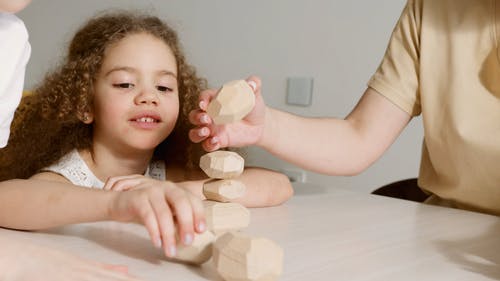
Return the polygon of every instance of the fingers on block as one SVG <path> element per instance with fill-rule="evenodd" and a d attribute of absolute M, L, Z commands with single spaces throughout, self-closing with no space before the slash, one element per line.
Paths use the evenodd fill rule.
<path fill-rule="evenodd" d="M 212 255 L 212 246 L 215 239 L 215 235 L 210 231 L 206 231 L 200 234 L 196 234 L 193 241 L 190 245 L 184 245 L 180 242 L 177 251 L 177 255 L 175 256 L 175 260 L 191 264 L 199 265 L 209 260 Z"/>

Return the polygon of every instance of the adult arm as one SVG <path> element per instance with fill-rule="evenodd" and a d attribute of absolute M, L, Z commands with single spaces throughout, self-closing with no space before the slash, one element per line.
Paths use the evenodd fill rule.
<path fill-rule="evenodd" d="M 266 106 L 260 92 L 260 80 L 254 76 L 247 81 L 252 81 L 255 85 L 256 104 L 252 112 L 241 121 L 231 124 L 218 126 L 214 125 L 204 110 L 211 98 L 215 95 L 215 91 L 206 91 L 201 95 L 200 109 L 191 112 L 189 121 L 198 126 L 190 131 L 190 139 L 195 142 L 202 142 L 204 148 L 208 151 L 216 150 L 221 147 L 236 146 L 257 145 L 265 149 L 278 157 L 311 171 L 331 175 L 354 175 L 363 171 L 379 158 L 383 153 L 395 140 L 410 121 L 411 117 L 408 113 L 371 88 L 367 88 L 363 96 L 349 115 L 345 119 L 335 118 L 311 118 L 298 116 Z"/>

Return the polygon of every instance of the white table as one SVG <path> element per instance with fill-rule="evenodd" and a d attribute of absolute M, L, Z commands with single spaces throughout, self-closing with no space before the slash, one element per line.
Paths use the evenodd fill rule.
<path fill-rule="evenodd" d="M 295 197 L 282 206 L 251 210 L 251 225 L 245 232 L 272 239 L 284 248 L 285 255 L 283 280 L 312 281 L 321 280 L 350 281 L 373 280 L 389 281 L 416 280 L 475 280 L 500 280 L 500 221 L 498 217 L 458 210 L 424 205 L 406 201 L 335 189 L 326 192 L 320 188 L 305 190 L 298 188 Z M 30 233 L 0 229 L 1 233 L 32 241 L 36 243 L 70 251 L 84 257 L 108 263 L 128 265 L 130 273 L 148 280 L 220 280 L 210 261 L 199 267 L 169 262 L 164 259 L 160 250 L 153 248 L 144 229 L 138 225 L 108 222 L 67 226 L 43 232 Z"/>

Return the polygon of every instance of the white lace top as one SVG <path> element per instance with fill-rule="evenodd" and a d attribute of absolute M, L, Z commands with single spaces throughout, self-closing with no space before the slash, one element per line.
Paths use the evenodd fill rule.
<path fill-rule="evenodd" d="M 89 168 L 76 149 L 61 158 L 61 159 L 52 165 L 42 169 L 42 171 L 50 171 L 59 174 L 63 176 L 75 185 L 96 188 L 103 188 L 105 183 L 98 179 Z M 166 176 L 165 163 L 162 161 L 155 161 L 150 163 L 144 175 L 157 180 L 165 180 Z"/>

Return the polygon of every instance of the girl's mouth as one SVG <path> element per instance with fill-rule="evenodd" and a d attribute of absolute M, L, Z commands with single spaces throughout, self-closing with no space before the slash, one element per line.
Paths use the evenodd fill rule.
<path fill-rule="evenodd" d="M 132 121 L 138 122 L 153 123 L 158 123 L 159 121 L 160 120 L 150 117 L 140 117 L 142 118 L 138 118 Z"/>
<path fill-rule="evenodd" d="M 129 120 L 134 127 L 141 129 L 147 129 L 145 130 L 153 129 L 157 128 L 162 121 L 160 116 L 155 113 L 150 112 L 148 113 L 143 113 L 136 115 L 132 118 Z"/>

